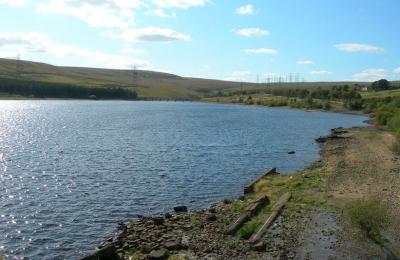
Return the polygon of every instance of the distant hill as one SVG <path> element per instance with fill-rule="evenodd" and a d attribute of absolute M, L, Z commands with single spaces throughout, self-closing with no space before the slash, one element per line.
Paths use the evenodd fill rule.
<path fill-rule="evenodd" d="M 72 84 L 75 85 L 89 87 L 121 87 L 135 90 L 141 99 L 199 99 L 205 96 L 219 91 L 224 92 L 228 92 L 246 90 L 251 94 L 251 90 L 258 90 L 266 88 L 298 88 L 302 89 L 325 88 L 329 88 L 346 84 L 363 86 L 369 83 L 345 82 L 324 82 L 269 84 L 243 83 L 227 81 L 182 77 L 172 74 L 152 71 L 138 70 L 136 80 L 134 80 L 134 74 L 133 70 L 100 69 L 96 68 L 74 67 L 55 66 L 43 63 L 27 61 L 18 61 L 10 59 L 0 59 L 0 77 L 13 78 L 43 82 Z"/>
<path fill-rule="evenodd" d="M 141 70 L 137 70 L 137 80 L 134 82 L 133 70 L 97 69 L 98 68 L 71 67 L 55 66 L 43 63 L 27 61 L 20 61 L 19 69 L 17 70 L 17 61 L 10 59 L 0 59 L 0 77 L 15 78 L 18 72 L 18 78 L 22 79 L 55 83 L 65 83 L 83 86 L 96 87 L 103 87 L 118 86 L 128 88 L 133 88 L 138 94 L 140 98 L 157 99 L 200 99 L 206 92 L 239 87 L 241 83 L 224 81 L 193 78 L 186 78 L 171 74 L 151 71 Z M 257 85 L 249 83 L 245 86 L 252 86 Z"/>

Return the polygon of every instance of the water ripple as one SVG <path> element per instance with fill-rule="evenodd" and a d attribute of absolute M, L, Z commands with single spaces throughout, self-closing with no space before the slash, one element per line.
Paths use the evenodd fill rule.
<path fill-rule="evenodd" d="M 244 184 L 269 167 L 276 166 L 282 171 L 292 171 L 303 167 L 318 158 L 318 147 L 313 138 L 327 134 L 332 127 L 361 125 L 364 117 L 326 113 L 294 111 L 235 106 L 174 102 L 101 102 L 79 101 L 0 101 L 0 253 L 13 258 L 50 259 L 76 259 L 93 250 L 97 243 L 109 237 L 113 232 L 117 222 L 126 220 L 140 214 L 149 214 L 170 211 L 174 205 L 183 204 L 193 209 L 207 206 L 225 198 L 239 195 Z M 287 155 L 290 150 L 296 150 L 296 155 Z"/>

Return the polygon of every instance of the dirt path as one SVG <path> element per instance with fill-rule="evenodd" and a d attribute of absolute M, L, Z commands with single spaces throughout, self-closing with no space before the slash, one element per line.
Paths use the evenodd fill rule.
<path fill-rule="evenodd" d="M 344 139 L 329 140 L 324 146 L 322 153 L 324 160 L 320 170 L 326 179 L 321 196 L 327 197 L 327 201 L 336 207 L 336 213 L 321 209 L 310 212 L 305 223 L 305 231 L 299 244 L 294 250 L 298 258 L 303 259 L 395 259 L 390 251 L 395 252 L 400 248 L 400 191 L 400 170 L 399 157 L 391 150 L 396 141 L 392 135 L 386 132 L 380 131 L 373 127 L 352 129 L 347 133 L 341 135 Z M 365 199 L 368 198 L 378 198 L 388 208 L 389 222 L 381 233 L 388 242 L 388 250 L 378 245 L 369 239 L 350 223 L 343 210 L 348 203 L 356 199 Z"/>

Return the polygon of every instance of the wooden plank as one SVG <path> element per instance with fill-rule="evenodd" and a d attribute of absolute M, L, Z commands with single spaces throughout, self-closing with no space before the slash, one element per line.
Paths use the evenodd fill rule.
<path fill-rule="evenodd" d="M 250 241 L 252 243 L 258 243 L 261 238 L 267 230 L 269 227 L 279 215 L 282 209 L 285 205 L 290 199 L 291 197 L 291 193 L 289 192 L 281 196 L 278 201 L 274 206 L 270 215 L 266 220 L 264 224 L 260 227 L 258 231 L 251 236 Z"/>
<path fill-rule="evenodd" d="M 276 174 L 276 168 L 272 168 L 272 169 L 266 172 L 266 173 L 252 181 L 252 182 L 244 187 L 244 194 L 246 194 L 254 192 L 254 187 L 256 183 L 260 181 L 263 177 L 271 175 Z"/>
<path fill-rule="evenodd" d="M 263 206 L 269 202 L 269 200 L 266 196 L 262 196 L 257 200 L 250 205 L 240 216 L 229 228 L 226 233 L 230 235 L 232 235 L 249 219 L 260 210 L 262 206 Z"/>

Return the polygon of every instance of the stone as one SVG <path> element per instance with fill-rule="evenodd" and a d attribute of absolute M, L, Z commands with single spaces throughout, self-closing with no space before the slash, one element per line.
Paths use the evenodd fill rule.
<path fill-rule="evenodd" d="M 181 247 L 180 243 L 175 241 L 169 241 L 165 243 L 164 246 L 166 249 L 174 251 L 179 250 Z"/>
<path fill-rule="evenodd" d="M 231 204 L 232 202 L 232 201 L 228 199 L 224 199 L 223 202 L 225 204 Z"/>
<path fill-rule="evenodd" d="M 215 215 L 216 211 L 216 208 L 211 208 L 208 210 L 210 213 L 214 213 Z"/>
<path fill-rule="evenodd" d="M 174 206 L 174 211 L 178 213 L 181 212 L 187 212 L 188 210 L 186 206 L 176 206 L 175 208 Z"/>
<path fill-rule="evenodd" d="M 188 231 L 192 229 L 192 226 L 189 224 L 185 225 L 184 224 L 181 228 L 185 231 Z"/>
<path fill-rule="evenodd" d="M 295 154 L 297 152 L 293 151 L 289 151 L 288 154 Z"/>
<path fill-rule="evenodd" d="M 217 216 L 215 214 L 211 214 L 207 216 L 207 221 L 211 221 L 209 222 L 216 221 L 217 220 Z"/>
<path fill-rule="evenodd" d="M 253 250 L 258 251 L 265 251 L 266 247 L 264 243 L 262 241 L 258 243 L 253 245 L 253 247 L 252 245 Z"/>
<path fill-rule="evenodd" d="M 166 249 L 161 249 L 159 250 L 155 250 L 151 251 L 151 252 L 147 257 L 147 259 L 152 260 L 163 260 L 168 259 L 169 253 Z"/>
<path fill-rule="evenodd" d="M 190 239 L 191 238 L 187 236 L 183 236 L 181 240 L 181 245 L 187 248 L 188 246 L 189 248 Z"/>
<path fill-rule="evenodd" d="M 116 252 L 116 247 L 112 244 L 110 244 L 103 247 L 103 248 L 88 256 L 81 259 L 82 260 L 115 260 L 119 259 L 119 258 Z"/>
<path fill-rule="evenodd" d="M 164 217 L 167 219 L 173 218 L 171 217 L 173 216 L 169 213 L 165 213 Z"/>
<path fill-rule="evenodd" d="M 155 225 L 160 225 L 164 224 L 164 218 L 162 217 L 153 217 L 152 220 Z"/>

